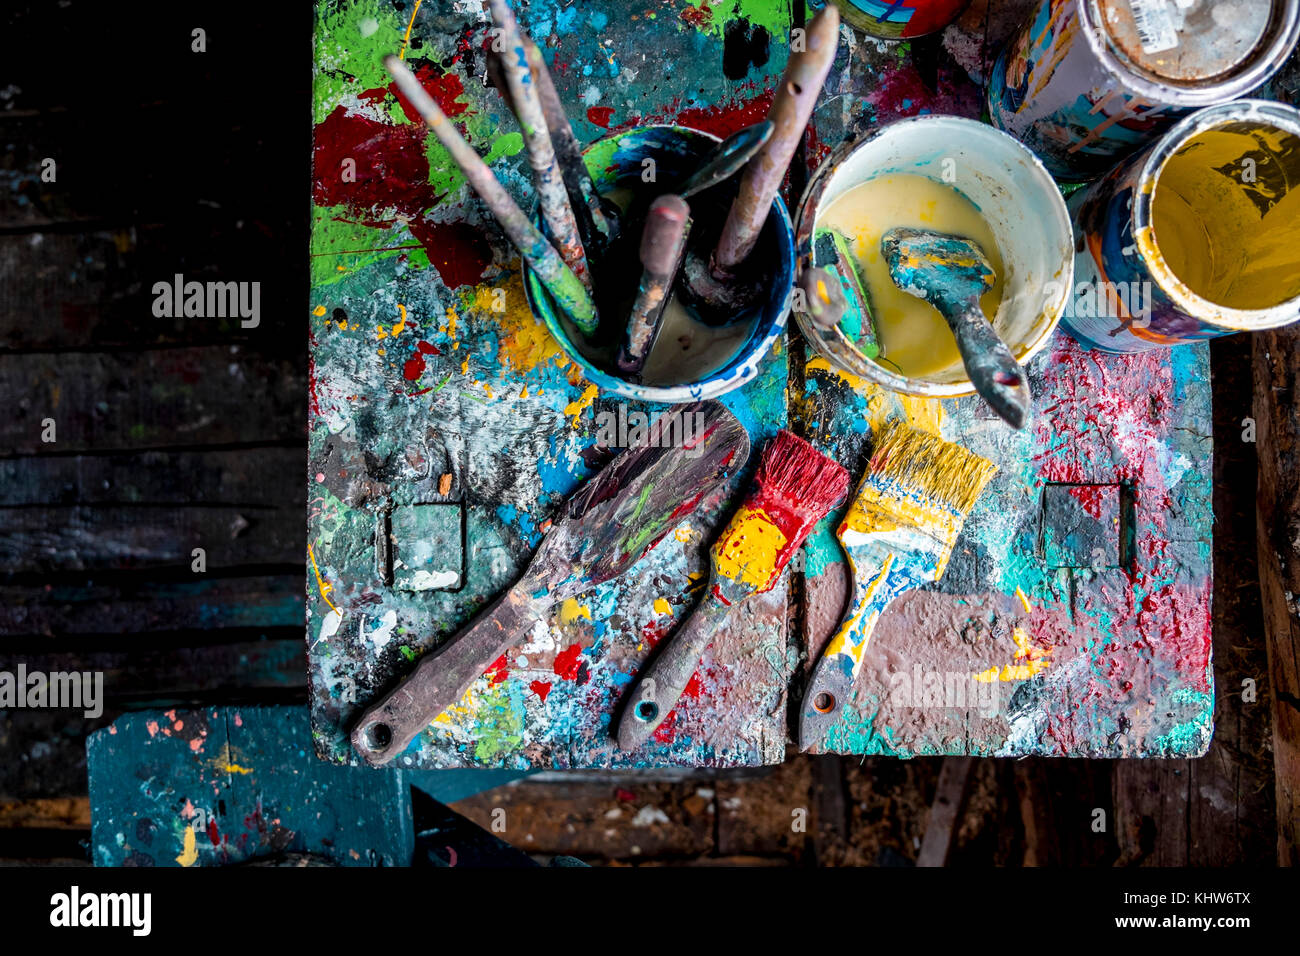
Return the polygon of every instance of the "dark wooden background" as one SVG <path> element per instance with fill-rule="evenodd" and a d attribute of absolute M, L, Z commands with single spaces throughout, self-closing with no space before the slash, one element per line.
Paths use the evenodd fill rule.
<path fill-rule="evenodd" d="M 62 711 L 0 711 L 0 862 L 85 862 L 89 827 L 84 736 L 126 710 L 155 705 L 253 701 L 306 704 L 302 633 L 305 547 L 304 500 L 310 124 L 310 4 L 293 13 L 248 0 L 206 6 L 11 2 L 6 3 L 0 44 L 0 669 L 103 669 L 108 706 L 97 721 Z M 913 864 L 922 850 L 932 803 L 955 802 L 951 826 L 930 826 L 930 846 L 949 844 L 956 864 L 1266 864 L 1295 853 L 1296 618 L 1282 595 L 1296 586 L 1295 437 L 1296 335 L 1222 339 L 1212 346 L 1215 408 L 1215 602 L 1216 736 L 1209 756 L 1197 761 L 907 761 L 799 756 L 771 771 L 689 775 L 669 780 L 587 775 L 530 781 L 456 805 L 477 820 L 502 804 L 528 815 L 529 850 L 572 853 L 591 861 Z M 154 318 L 151 286 L 179 272 L 189 279 L 261 282 L 262 325 L 245 331 L 236 320 Z M 1263 530 L 1269 624 L 1266 631 L 1257 559 L 1257 528 Z M 1269 445 L 1242 441 L 1244 417 L 1268 425 Z M 1278 749 L 1283 780 L 1274 779 L 1274 708 L 1291 746 Z M 206 549 L 207 573 L 191 572 L 191 550 Z M 44 418 L 56 419 L 57 442 L 40 441 Z M 190 51 L 195 27 L 206 30 L 207 53 Z M 44 158 L 56 160 L 56 182 L 39 180 Z M 1255 703 L 1240 698 L 1246 677 L 1259 684 Z M 810 813 L 806 831 L 791 828 L 797 807 Z M 1261 461 L 1268 495 L 1256 500 Z M 1106 812 L 1104 832 L 1093 830 L 1097 808 Z"/>

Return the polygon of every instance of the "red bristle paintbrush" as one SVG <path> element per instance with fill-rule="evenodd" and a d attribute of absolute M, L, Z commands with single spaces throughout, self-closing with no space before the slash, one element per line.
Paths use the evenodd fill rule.
<path fill-rule="evenodd" d="M 802 439 L 783 429 L 765 450 L 751 491 L 711 550 L 711 579 L 701 604 L 647 667 L 629 696 L 616 733 L 620 748 L 631 751 L 645 741 L 673 709 L 698 666 L 700 657 L 735 606 L 751 596 L 770 590 L 816 524 L 846 495 L 851 477 L 845 469 Z"/>

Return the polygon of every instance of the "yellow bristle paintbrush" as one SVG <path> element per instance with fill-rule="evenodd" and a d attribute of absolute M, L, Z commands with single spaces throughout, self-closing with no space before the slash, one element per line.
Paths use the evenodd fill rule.
<path fill-rule="evenodd" d="M 881 430 L 866 474 L 836 533 L 849 559 L 854 589 L 849 611 L 818 662 L 803 701 L 799 729 L 799 750 L 826 743 L 828 732 L 838 723 L 862 664 L 869 639 L 883 610 L 899 594 L 941 579 L 967 515 L 998 468 L 992 463 L 960 446 L 895 422 Z"/>
<path fill-rule="evenodd" d="M 649 664 L 627 698 L 616 736 L 621 749 L 630 751 L 645 742 L 676 705 L 697 668 L 703 652 L 738 604 L 753 595 L 768 591 L 776 584 L 789 560 L 798 551 L 815 525 L 843 498 L 851 480 L 847 470 L 802 439 L 783 429 L 765 449 L 752 489 L 710 552 L 711 574 L 707 590 L 698 607 Z"/>

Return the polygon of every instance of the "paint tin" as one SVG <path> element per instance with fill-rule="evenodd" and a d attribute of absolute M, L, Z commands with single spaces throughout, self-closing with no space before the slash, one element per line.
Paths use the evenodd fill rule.
<path fill-rule="evenodd" d="M 1191 111 L 1242 97 L 1269 79 L 1284 63 L 1300 35 L 1300 0 L 1043 0 L 1035 14 L 1001 54 L 991 74 L 987 103 L 992 122 L 1031 146 L 1058 180 L 1083 182 L 1105 173 L 1116 161 L 1143 147 Z"/>
<path fill-rule="evenodd" d="M 924 115 L 892 122 L 836 149 L 816 171 L 800 203 L 796 237 L 799 273 L 812 265 L 813 235 L 824 212 L 853 187 L 877 177 L 895 174 L 918 175 L 952 187 L 974 204 L 991 230 L 1004 265 L 1003 294 L 993 325 L 1019 362 L 1026 363 L 1046 347 L 1065 307 L 1073 269 L 1072 235 L 1067 210 L 1056 184 L 1034 155 L 1013 137 L 977 121 L 948 115 Z M 975 393 L 961 361 L 923 377 L 908 377 L 871 360 L 836 326 L 828 330 L 817 325 L 806 311 L 794 311 L 805 337 L 833 366 L 897 392 L 943 399 Z"/>
<path fill-rule="evenodd" d="M 1300 111 L 1271 101 L 1241 100 L 1192 113 L 1140 154 L 1118 165 L 1103 179 L 1072 196 L 1069 204 L 1075 223 L 1075 288 L 1064 322 L 1082 344 L 1107 351 L 1132 352 L 1198 341 L 1235 332 L 1277 327 L 1300 319 Z"/>
<path fill-rule="evenodd" d="M 607 361 L 578 346 L 582 336 L 557 308 L 535 274 L 525 267 L 525 291 L 532 313 L 543 321 L 569 358 L 577 364 L 586 379 L 606 393 L 630 399 L 666 403 L 686 403 L 716 397 L 740 387 L 756 376 L 759 365 L 784 331 L 789 313 L 794 277 L 794 245 L 793 226 L 785 203 L 777 196 L 753 255 L 765 257 L 760 271 L 769 277 L 767 298 L 754 314 L 740 317 L 731 328 L 741 330 L 720 346 L 730 355 L 697 380 L 677 384 L 647 385 L 620 378 L 611 355 Z M 677 126 L 659 125 L 633 128 L 602 138 L 584 149 L 584 159 L 598 191 L 611 194 L 621 190 L 665 192 L 668 187 L 655 185 L 680 182 L 714 151 L 721 140 L 707 132 Z M 645 183 L 646 160 L 654 160 L 655 182 Z M 605 322 L 625 321 L 625 316 L 601 319 Z M 635 287 L 635 276 L 627 281 Z"/>
<path fill-rule="evenodd" d="M 911 39 L 941 30 L 954 20 L 968 4 L 970 0 L 832 0 L 841 12 L 844 21 L 861 31 L 880 38 L 895 40 Z"/>

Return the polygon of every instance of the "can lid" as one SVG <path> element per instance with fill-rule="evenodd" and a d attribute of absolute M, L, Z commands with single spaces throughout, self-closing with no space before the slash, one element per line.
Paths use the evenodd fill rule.
<path fill-rule="evenodd" d="M 1290 0 L 1097 0 L 1089 0 L 1110 44 L 1121 58 L 1154 79 L 1180 84 L 1197 84 L 1226 77 L 1250 61 L 1267 36 L 1278 7 Z"/>

